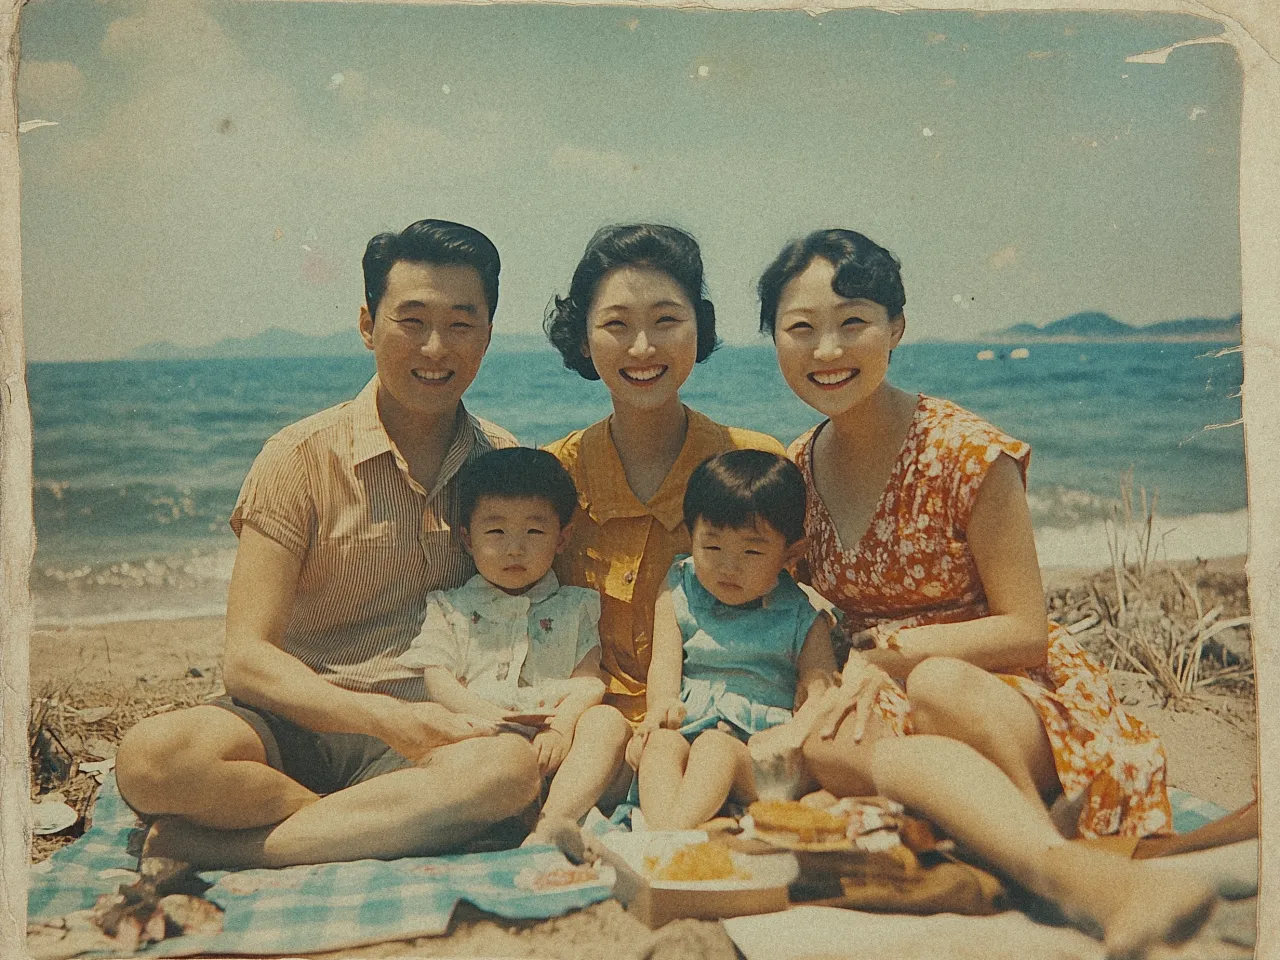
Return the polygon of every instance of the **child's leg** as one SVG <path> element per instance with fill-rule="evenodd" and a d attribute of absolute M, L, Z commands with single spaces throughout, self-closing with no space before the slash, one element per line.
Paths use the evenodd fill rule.
<path fill-rule="evenodd" d="M 611 706 L 597 705 L 584 712 L 578 720 L 570 749 L 551 783 L 548 797 L 541 814 L 541 821 L 556 818 L 577 821 L 596 803 L 613 781 L 622 763 L 623 754 L 632 734 L 630 725 L 619 711 Z"/>
<path fill-rule="evenodd" d="M 691 829 L 711 819 L 731 795 L 748 802 L 756 798 L 750 756 L 745 744 L 730 735 L 717 730 L 710 730 L 701 734 L 689 748 L 682 764 L 670 763 L 677 754 L 674 748 L 669 756 L 664 751 L 650 764 L 650 752 L 655 743 L 652 736 L 641 762 L 641 805 L 647 821 L 659 829 Z M 682 776 L 672 776 L 683 765 Z"/>
<path fill-rule="evenodd" d="M 680 828 L 693 828 L 713 818 L 730 796 L 747 804 L 756 799 L 752 762 L 746 745 L 735 737 L 719 730 L 708 730 L 698 736 L 691 747 L 679 798 Z"/>
<path fill-rule="evenodd" d="M 673 730 L 659 729 L 649 735 L 641 756 L 638 770 L 640 806 L 647 823 L 654 828 L 667 829 L 674 827 L 676 811 L 686 764 L 690 755 L 690 747 L 684 736 Z"/>

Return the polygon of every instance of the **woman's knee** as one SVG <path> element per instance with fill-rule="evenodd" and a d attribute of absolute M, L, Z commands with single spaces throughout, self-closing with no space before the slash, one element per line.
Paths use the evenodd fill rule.
<path fill-rule="evenodd" d="M 911 706 L 912 716 L 916 726 L 932 732 L 933 723 L 956 719 L 979 713 L 977 701 L 982 697 L 974 697 L 989 674 L 977 667 L 959 659 L 948 657 L 929 657 L 915 666 L 906 679 L 906 694 Z"/>

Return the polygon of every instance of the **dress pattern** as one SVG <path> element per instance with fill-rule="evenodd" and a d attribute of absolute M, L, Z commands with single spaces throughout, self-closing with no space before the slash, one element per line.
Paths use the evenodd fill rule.
<path fill-rule="evenodd" d="M 890 478 L 862 540 L 846 551 L 814 484 L 813 443 L 821 424 L 796 440 L 790 452 L 804 475 L 808 497 L 806 528 L 809 539 L 806 559 L 814 588 L 842 611 L 845 636 L 890 622 L 898 628 L 978 619 L 990 613 L 966 533 L 973 505 L 989 467 L 1004 453 L 1017 461 L 1025 480 L 1031 448 L 949 401 L 922 395 Z M 1143 836 L 1172 830 L 1172 816 L 1167 794 L 1165 749 L 1151 730 L 1122 710 L 1104 668 L 1061 627 L 1051 621 L 1046 664 L 1038 669 L 995 674 L 1030 700 L 1041 715 L 1063 789 L 1068 798 L 1086 794 L 1078 826 L 1080 836 Z M 912 732 L 910 705 L 901 690 L 885 690 L 878 696 L 877 709 L 888 728 L 901 736 Z"/>

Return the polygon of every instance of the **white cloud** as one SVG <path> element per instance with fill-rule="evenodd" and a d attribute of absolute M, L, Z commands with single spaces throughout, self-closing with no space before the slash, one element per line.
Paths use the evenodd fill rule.
<path fill-rule="evenodd" d="M 1017 247 L 1010 245 L 995 252 L 988 260 L 988 265 L 995 270 L 1000 270 L 1010 266 L 1016 262 L 1018 255 Z"/>
<path fill-rule="evenodd" d="M 548 164 L 552 170 L 563 172 L 579 171 L 598 178 L 614 180 L 629 179 L 636 171 L 636 167 L 626 155 L 616 151 L 601 151 L 589 148 L 563 145 L 553 151 Z"/>
<path fill-rule="evenodd" d="M 363 72 L 352 69 L 347 69 L 332 75 L 327 85 L 327 89 L 334 92 L 338 101 L 345 106 L 349 106 L 363 102 L 366 98 L 368 90 L 368 85 L 366 76 Z"/>
<path fill-rule="evenodd" d="M 155 67 L 162 67 L 180 64 L 191 70 L 219 63 L 234 51 L 214 18 L 209 15 L 205 5 L 194 0 L 147 0 L 138 5 L 136 14 L 115 20 L 108 27 L 101 45 L 103 55 Z"/>
<path fill-rule="evenodd" d="M 18 89 L 19 101 L 24 113 L 60 113 L 78 102 L 83 95 L 86 85 L 84 76 L 76 64 L 66 61 L 22 60 L 20 64 Z"/>

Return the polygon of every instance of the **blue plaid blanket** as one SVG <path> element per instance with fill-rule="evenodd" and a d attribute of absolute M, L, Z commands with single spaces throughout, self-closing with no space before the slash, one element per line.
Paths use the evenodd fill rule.
<path fill-rule="evenodd" d="M 197 954 L 294 954 L 343 949 L 373 942 L 443 934 L 460 900 L 507 919 L 549 918 L 608 898 L 613 877 L 606 875 L 598 882 L 550 890 L 535 889 L 537 876 L 569 865 L 559 851 L 543 846 L 492 853 L 239 871 L 208 871 L 200 876 L 214 886 L 204 895 L 225 910 L 223 931 L 215 936 L 190 935 L 168 939 L 139 950 L 142 956 L 175 957 Z M 107 777 L 95 803 L 91 827 L 83 837 L 30 870 L 28 921 L 39 922 L 92 907 L 97 898 L 132 880 L 136 859 L 127 853 L 129 836 L 140 825 L 119 794 L 112 776 Z M 1176 833 L 1188 832 L 1225 815 L 1223 808 L 1176 789 L 1170 791 Z"/>
<path fill-rule="evenodd" d="M 369 943 L 445 933 L 455 906 L 462 900 L 507 919 L 551 918 L 608 898 L 612 888 L 612 871 L 603 871 L 600 881 L 553 889 L 538 889 L 538 876 L 570 866 L 558 849 L 540 846 L 491 853 L 238 871 L 208 871 L 199 876 L 213 885 L 204 896 L 225 910 L 221 934 L 170 938 L 137 951 L 142 956 L 175 957 L 197 954 L 295 954 L 342 949 Z M 35 923 L 92 907 L 97 897 L 133 880 L 137 860 L 126 851 L 130 834 L 140 825 L 108 775 L 93 808 L 92 825 L 83 837 L 32 868 L 29 883 L 28 921 Z"/>

